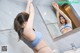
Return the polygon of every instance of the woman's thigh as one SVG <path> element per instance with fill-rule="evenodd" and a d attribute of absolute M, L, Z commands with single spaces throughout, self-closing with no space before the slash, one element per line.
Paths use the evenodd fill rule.
<path fill-rule="evenodd" d="M 45 47 L 41 49 L 37 52 L 40 53 L 53 53 L 51 49 L 52 48 L 46 47 Z"/>

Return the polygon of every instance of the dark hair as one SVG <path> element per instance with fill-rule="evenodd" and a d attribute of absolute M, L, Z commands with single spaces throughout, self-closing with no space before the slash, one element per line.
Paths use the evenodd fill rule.
<path fill-rule="evenodd" d="M 59 15 L 59 17 L 60 21 L 62 16 L 65 21 L 65 24 L 67 24 L 67 20 L 61 15 Z M 61 20 L 60 23 L 62 24 Z"/>
<path fill-rule="evenodd" d="M 24 27 L 23 29 L 22 26 L 25 21 L 28 21 L 29 15 L 29 14 L 25 12 L 22 12 L 18 14 L 14 20 L 14 30 L 18 33 L 19 37 L 20 40 L 21 38 L 21 37 L 23 34 Z"/>

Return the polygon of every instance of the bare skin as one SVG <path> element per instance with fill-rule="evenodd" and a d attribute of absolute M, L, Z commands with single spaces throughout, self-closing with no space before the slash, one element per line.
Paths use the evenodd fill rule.
<path fill-rule="evenodd" d="M 29 17 L 28 21 L 24 23 L 22 27 L 24 27 L 23 35 L 22 38 L 23 36 L 26 40 L 33 41 L 34 40 L 36 36 L 34 31 L 33 30 L 33 26 L 34 14 L 35 13 L 33 5 L 31 1 L 28 1 L 27 8 L 26 6 L 26 11 L 24 12 L 29 13 Z M 51 48 L 49 48 L 45 41 L 42 39 L 37 46 L 33 49 L 35 53 L 52 53 L 52 52 Z M 27 32 L 27 33 L 26 34 L 26 32 Z"/>
<path fill-rule="evenodd" d="M 59 29 L 63 25 L 65 24 L 65 20 L 62 17 L 61 20 L 59 19 L 59 12 L 66 20 L 68 24 L 72 25 L 72 23 L 68 16 L 64 12 L 60 10 L 58 4 L 54 2 L 52 4 L 53 7 L 56 9 L 56 16 L 58 21 L 58 26 L 59 26 Z M 66 33 L 72 30 L 69 26 L 68 28 L 65 28 L 60 31 L 63 32 L 63 34 Z M 61 21 L 61 23 L 60 22 Z M 61 23 L 63 23 L 61 24 Z"/>

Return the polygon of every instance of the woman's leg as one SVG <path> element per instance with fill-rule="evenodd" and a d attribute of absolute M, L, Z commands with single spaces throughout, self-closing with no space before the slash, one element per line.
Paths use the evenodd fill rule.
<path fill-rule="evenodd" d="M 52 53 L 52 52 L 51 48 L 47 47 L 45 47 L 41 49 L 37 52 L 40 53 Z"/>
<path fill-rule="evenodd" d="M 35 47 L 35 51 L 38 53 L 52 53 L 52 49 L 48 46 L 47 45 L 43 39 L 42 39 L 39 44 Z"/>

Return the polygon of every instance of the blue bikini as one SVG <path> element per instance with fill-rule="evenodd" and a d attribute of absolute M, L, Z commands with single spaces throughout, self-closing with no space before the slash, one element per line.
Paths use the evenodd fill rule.
<path fill-rule="evenodd" d="M 33 49 L 38 45 L 42 38 L 42 36 L 40 32 L 35 32 L 36 36 L 35 40 L 31 41 L 27 41 L 27 40 L 23 38 L 22 40 L 31 48 Z"/>
<path fill-rule="evenodd" d="M 36 36 L 35 40 L 34 40 L 31 42 L 32 46 L 32 48 L 35 48 L 41 40 L 42 38 L 42 37 L 40 32 L 36 32 Z"/>
<path fill-rule="evenodd" d="M 63 25 L 60 27 L 60 31 L 65 28 L 70 27 L 72 30 L 72 25 L 68 23 L 68 24 Z"/>

